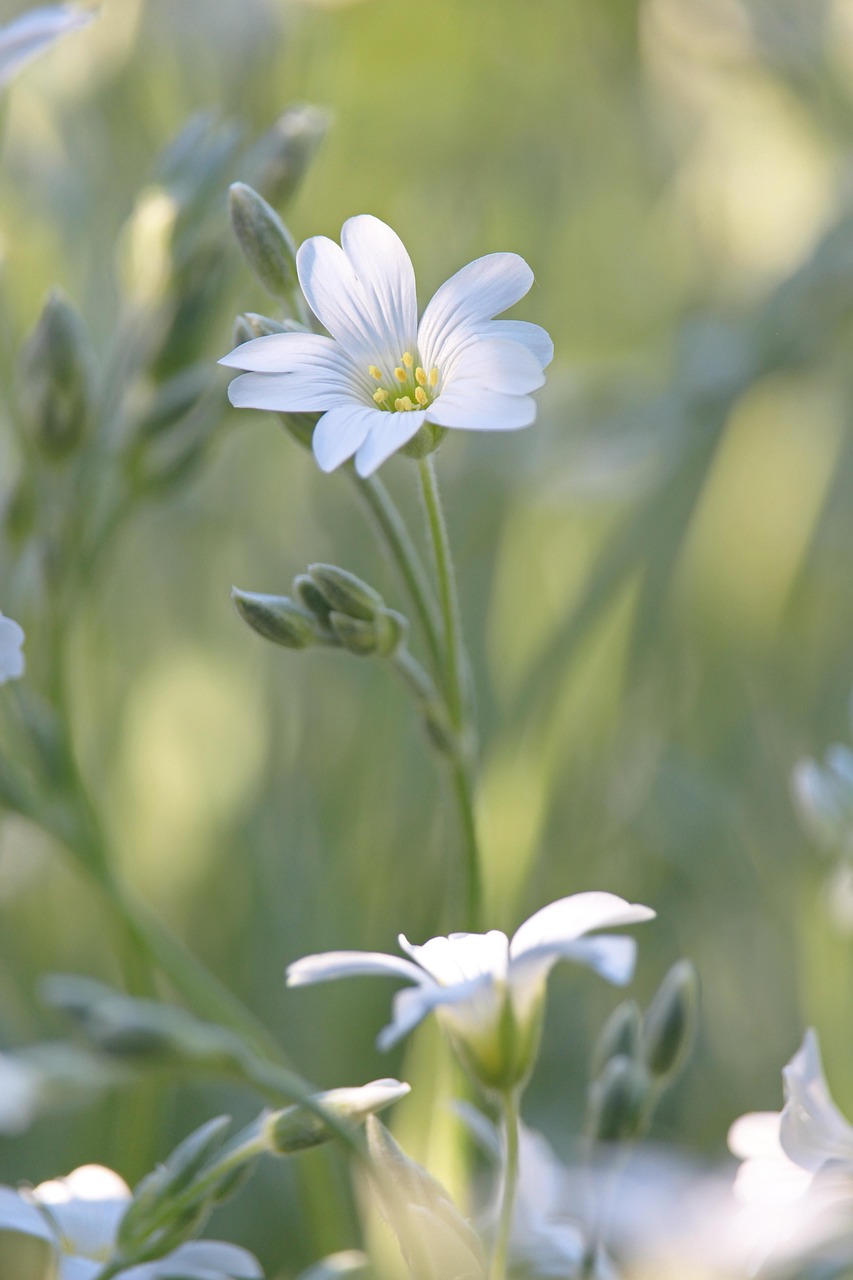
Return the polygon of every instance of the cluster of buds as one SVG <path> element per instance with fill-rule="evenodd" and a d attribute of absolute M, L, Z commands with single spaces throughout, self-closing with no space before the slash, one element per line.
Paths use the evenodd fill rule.
<path fill-rule="evenodd" d="M 408 632 L 408 621 L 398 612 L 388 608 L 380 594 L 372 587 L 350 572 L 333 565 L 314 564 L 292 581 L 292 596 L 263 595 L 232 589 L 232 596 L 239 613 L 251 628 L 266 639 L 290 649 L 303 649 L 315 645 L 340 648 L 358 656 L 392 657 L 405 644 Z"/>
<path fill-rule="evenodd" d="M 680 960 L 667 973 L 645 1015 L 632 999 L 618 1006 L 605 1024 L 595 1047 L 587 1106 L 586 1127 L 591 1139 L 601 1142 L 623 1142 L 635 1140 L 644 1133 L 661 1092 L 673 1081 L 685 1062 L 693 1044 L 698 1006 L 698 980 L 695 968 L 689 960 Z"/>

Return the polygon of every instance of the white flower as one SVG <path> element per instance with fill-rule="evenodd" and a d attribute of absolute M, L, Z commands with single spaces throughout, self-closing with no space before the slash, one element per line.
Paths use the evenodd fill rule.
<path fill-rule="evenodd" d="M 0 28 L 0 88 L 6 85 L 30 59 L 36 56 L 61 36 L 87 25 L 95 14 L 60 5 L 38 8 L 25 13 L 7 26 Z"/>
<path fill-rule="evenodd" d="M 0 1230 L 15 1231 L 44 1240 L 56 1252 L 59 1280 L 95 1280 L 111 1256 L 120 1221 L 130 1202 L 131 1191 L 118 1175 L 103 1166 L 89 1165 L 77 1169 L 65 1178 L 42 1183 L 31 1192 L 20 1193 L 8 1187 L 0 1187 Z M 196 1241 L 179 1247 L 166 1257 L 122 1272 L 126 1280 L 164 1280 L 178 1274 L 185 1280 L 257 1280 L 262 1273 L 255 1259 L 243 1249 L 219 1242 Z"/>
<path fill-rule="evenodd" d="M 349 976 L 384 973 L 416 984 L 395 996 L 392 1021 L 379 1036 L 379 1048 L 386 1049 L 394 1045 L 434 1009 L 472 1071 L 482 1082 L 502 1089 L 523 1079 L 529 1071 L 536 1045 L 547 975 L 558 960 L 568 959 L 590 966 L 611 982 L 622 985 L 631 980 L 637 946 L 631 937 L 605 935 L 585 936 L 594 930 L 637 923 L 654 918 L 654 911 L 608 893 L 588 892 L 561 899 L 538 911 L 517 930 L 511 941 L 499 930 L 483 934 L 458 933 L 432 939 L 421 946 L 412 945 L 400 934 L 399 943 L 412 959 L 359 951 L 333 952 L 305 957 L 287 968 L 288 986 L 304 985 Z"/>
<path fill-rule="evenodd" d="M 22 651 L 22 646 L 26 636 L 17 622 L 0 614 L 0 686 L 9 680 L 18 678 L 24 673 L 25 663 Z"/>
<path fill-rule="evenodd" d="M 834 1104 L 824 1076 L 816 1033 L 810 1029 L 797 1053 L 783 1071 L 786 1101 L 782 1112 L 749 1113 L 735 1122 L 729 1132 L 729 1149 L 743 1161 L 735 1180 L 735 1193 L 746 1206 L 761 1210 L 766 1219 L 776 1213 L 775 1253 L 791 1253 L 833 1236 L 839 1221 L 838 1214 L 849 1213 L 853 1192 L 853 1128 Z"/>
<path fill-rule="evenodd" d="M 307 240 L 296 254 L 300 286 L 310 306 L 331 337 L 299 332 L 268 335 L 242 344 L 220 362 L 249 372 L 230 383 L 229 396 L 235 406 L 287 412 L 321 412 L 313 437 L 313 451 L 322 470 L 331 471 L 354 455 L 358 474 L 368 476 L 429 422 L 443 428 L 514 430 L 533 423 L 537 406 L 529 393 L 544 385 L 544 369 L 554 355 L 550 337 L 541 327 L 525 322 L 493 319 L 528 293 L 534 278 L 529 266 L 515 253 L 493 253 L 470 263 L 440 287 L 418 321 L 414 271 L 407 251 L 394 231 L 372 215 L 359 215 L 344 223 L 340 246 L 322 235 Z"/>

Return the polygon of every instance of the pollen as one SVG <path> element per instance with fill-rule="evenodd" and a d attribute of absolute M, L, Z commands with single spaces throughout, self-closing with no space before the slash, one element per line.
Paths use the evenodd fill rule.
<path fill-rule="evenodd" d="M 394 371 L 395 376 L 400 383 L 406 383 L 408 379 L 408 375 L 406 369 L 400 366 L 397 366 Z"/>
<path fill-rule="evenodd" d="M 411 369 L 413 366 L 413 358 L 411 352 L 405 351 L 401 357 L 402 363 L 407 369 Z"/>
<path fill-rule="evenodd" d="M 395 402 L 395 409 L 399 411 L 411 411 L 414 407 L 411 399 L 408 395 L 397 399 Z"/>
<path fill-rule="evenodd" d="M 373 399 L 377 405 L 382 405 L 387 400 L 389 395 L 388 391 L 383 388 L 378 388 L 373 394 Z"/>
<path fill-rule="evenodd" d="M 377 381 L 382 381 L 382 372 L 376 365 L 371 365 L 368 369 L 369 375 Z"/>
<path fill-rule="evenodd" d="M 428 397 L 422 386 L 418 386 L 415 391 L 415 398 L 420 406 L 425 407 L 429 401 Z"/>
<path fill-rule="evenodd" d="M 433 367 L 430 371 L 429 376 L 429 384 L 432 389 L 437 385 L 439 377 L 439 371 L 437 367 Z"/>
<path fill-rule="evenodd" d="M 427 375 L 422 367 L 418 366 L 415 372 L 415 377 L 418 384 L 422 387 L 426 385 L 427 381 Z"/>

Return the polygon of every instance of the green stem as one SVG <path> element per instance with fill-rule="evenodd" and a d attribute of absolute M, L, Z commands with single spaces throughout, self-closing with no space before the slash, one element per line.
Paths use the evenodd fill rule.
<path fill-rule="evenodd" d="M 426 570 L 400 513 L 382 482 L 375 476 L 361 478 L 350 468 L 349 473 L 362 500 L 370 511 L 410 598 L 421 625 L 433 665 L 437 675 L 442 669 L 442 655 L 438 609 Z"/>
<path fill-rule="evenodd" d="M 448 533 L 441 503 L 433 454 L 419 461 L 419 472 L 439 587 L 439 596 L 444 628 L 443 678 L 449 711 L 454 728 L 458 731 L 462 729 L 465 717 L 465 701 L 463 693 L 463 674 L 465 667 L 462 643 L 459 604 Z"/>
<path fill-rule="evenodd" d="M 505 1149 L 502 1196 L 498 1227 L 488 1280 L 505 1280 L 516 1190 L 519 1168 L 519 1121 L 517 1096 L 514 1090 L 508 1090 L 501 1096 Z"/>
<path fill-rule="evenodd" d="M 419 462 L 421 486 L 435 562 L 444 627 L 444 648 L 443 681 L 448 712 L 456 743 L 451 762 L 453 790 L 461 820 L 466 878 L 466 908 L 467 928 L 475 931 L 480 925 L 482 890 L 480 858 L 475 815 L 472 769 L 473 738 L 466 687 L 467 662 L 462 635 L 459 603 L 448 533 L 441 503 L 433 456 L 429 455 Z"/>

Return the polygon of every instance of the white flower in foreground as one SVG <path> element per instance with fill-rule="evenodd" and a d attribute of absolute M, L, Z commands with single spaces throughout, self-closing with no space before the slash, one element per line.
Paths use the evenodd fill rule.
<path fill-rule="evenodd" d="M 86 26 L 95 15 L 69 6 L 59 5 L 38 8 L 25 13 L 9 24 L 0 28 L 0 90 L 8 83 L 30 59 L 35 57 L 61 36 Z"/>
<path fill-rule="evenodd" d="M 537 408 L 530 393 L 544 384 L 544 370 L 554 354 L 550 337 L 541 327 L 526 322 L 493 319 L 521 299 L 532 286 L 533 272 L 520 256 L 510 253 L 493 253 L 468 264 L 441 286 L 418 321 L 414 270 L 407 251 L 394 231 L 374 216 L 360 214 L 344 223 L 340 246 L 322 235 L 305 241 L 297 253 L 298 280 L 309 305 L 331 337 L 301 332 L 266 335 L 239 346 L 219 363 L 249 372 L 230 383 L 229 396 L 235 406 L 286 412 L 321 412 L 313 437 L 313 451 L 320 468 L 329 472 L 354 455 L 358 474 L 368 476 L 429 422 L 439 427 L 478 430 L 512 430 L 532 425 Z"/>
<path fill-rule="evenodd" d="M 491 1087 L 504 1089 L 523 1080 L 531 1068 L 538 1039 L 547 975 L 558 960 L 566 959 L 590 966 L 611 982 L 622 985 L 631 980 L 637 946 L 631 937 L 604 935 L 586 936 L 595 930 L 634 924 L 654 918 L 654 911 L 604 892 L 587 892 L 561 899 L 538 911 L 517 930 L 511 941 L 499 930 L 483 934 L 458 933 L 432 939 L 421 946 L 412 945 L 400 934 L 399 943 L 412 959 L 368 952 L 342 951 L 304 957 L 287 968 L 287 985 L 298 986 L 350 976 L 381 974 L 404 979 L 414 984 L 395 996 L 392 1020 L 377 1041 L 382 1050 L 393 1046 L 435 1008 L 460 1055 L 478 1079 Z"/>
<path fill-rule="evenodd" d="M 11 619 L 0 614 L 0 686 L 9 680 L 18 678 L 24 673 L 25 665 L 22 648 L 25 638 L 25 633 L 18 623 Z"/>
<path fill-rule="evenodd" d="M 853 1203 L 853 1129 L 833 1102 L 823 1073 L 817 1035 L 809 1029 L 800 1048 L 783 1071 L 786 1102 L 781 1113 L 751 1113 L 736 1120 L 729 1133 L 729 1149 L 743 1161 L 735 1181 L 735 1193 L 746 1206 L 777 1214 L 777 1232 L 773 1244 L 775 1253 L 792 1253 L 830 1238 L 835 1232 L 841 1215 L 848 1214 Z"/>
<path fill-rule="evenodd" d="M 130 1189 L 118 1175 L 101 1166 L 92 1165 L 79 1168 L 65 1178 L 43 1183 L 30 1192 L 19 1192 L 0 1186 L 0 1230 L 18 1232 L 44 1240 L 57 1254 L 58 1280 L 95 1280 L 111 1256 L 120 1221 L 131 1199 Z M 183 1280 L 258 1280 L 262 1273 L 255 1259 L 242 1248 L 218 1242 L 198 1241 L 183 1245 L 162 1259 L 137 1266 L 122 1272 L 126 1280 L 165 1280 L 179 1274 Z"/>

